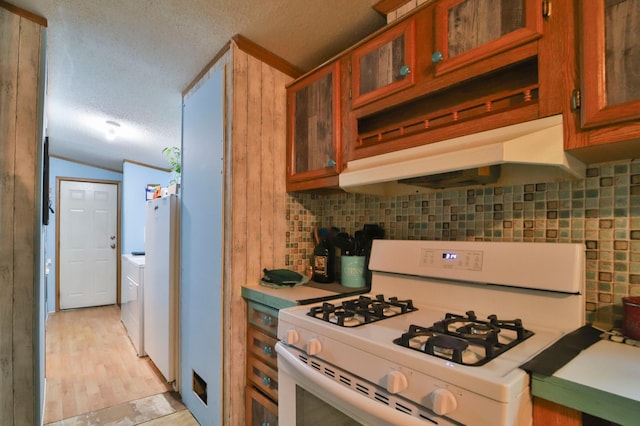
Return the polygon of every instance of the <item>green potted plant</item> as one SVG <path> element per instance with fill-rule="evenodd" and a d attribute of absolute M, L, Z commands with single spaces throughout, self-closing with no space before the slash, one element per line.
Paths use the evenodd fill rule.
<path fill-rule="evenodd" d="M 172 174 L 170 181 L 170 185 L 167 191 L 171 194 L 177 194 L 181 180 L 181 151 L 179 147 L 174 146 L 172 147 L 166 147 L 161 151 L 167 158 Z"/>

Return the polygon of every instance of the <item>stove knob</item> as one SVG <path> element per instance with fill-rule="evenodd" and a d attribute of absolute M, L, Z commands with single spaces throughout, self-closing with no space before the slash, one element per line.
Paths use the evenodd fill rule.
<path fill-rule="evenodd" d="M 387 376 L 387 385 L 386 387 L 388 392 L 392 394 L 396 394 L 405 390 L 408 388 L 408 382 L 406 376 L 402 372 L 398 371 L 391 371 Z"/>
<path fill-rule="evenodd" d="M 299 336 L 296 330 L 292 329 L 291 329 L 286 332 L 285 341 L 286 345 L 292 345 L 298 342 L 299 340 Z"/>
<path fill-rule="evenodd" d="M 442 388 L 438 388 L 429 395 L 429 399 L 431 403 L 433 412 L 439 415 L 446 415 L 454 411 L 457 407 L 457 401 L 454 395 L 451 391 Z"/>
<path fill-rule="evenodd" d="M 313 338 L 309 340 L 307 344 L 306 353 L 311 356 L 320 353 L 322 349 L 321 343 L 317 338 Z"/>

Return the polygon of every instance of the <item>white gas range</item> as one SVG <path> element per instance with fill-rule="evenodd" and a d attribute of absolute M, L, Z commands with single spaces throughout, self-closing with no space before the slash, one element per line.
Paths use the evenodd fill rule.
<path fill-rule="evenodd" d="M 478 242 L 405 241 L 374 240 L 369 267 L 373 273 L 370 293 L 316 304 L 282 309 L 279 314 L 278 337 L 279 424 L 285 426 L 323 424 L 408 425 L 531 425 L 532 414 L 528 374 L 519 367 L 565 334 L 584 325 L 584 247 L 578 244 Z"/>

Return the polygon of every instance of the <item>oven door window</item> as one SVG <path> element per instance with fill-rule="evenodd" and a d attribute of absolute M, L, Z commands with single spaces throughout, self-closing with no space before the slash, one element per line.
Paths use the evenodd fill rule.
<path fill-rule="evenodd" d="M 361 424 L 325 402 L 296 384 L 296 425 L 315 426 L 337 425 L 344 426 L 360 426 Z"/>

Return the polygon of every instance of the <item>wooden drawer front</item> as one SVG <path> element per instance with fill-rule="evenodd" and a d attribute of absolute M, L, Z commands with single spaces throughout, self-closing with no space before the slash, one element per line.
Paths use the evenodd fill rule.
<path fill-rule="evenodd" d="M 248 317 L 249 323 L 257 327 L 272 336 L 276 336 L 277 332 L 278 314 L 278 310 L 266 306 L 249 301 L 248 308 L 249 306 Z"/>
<path fill-rule="evenodd" d="M 275 346 L 277 339 L 264 333 L 253 327 L 248 327 L 248 346 L 250 353 L 259 358 L 273 368 L 277 368 L 277 354 L 275 348 Z"/>
<path fill-rule="evenodd" d="M 277 371 L 256 358 L 250 355 L 247 360 L 247 377 L 252 383 L 275 401 L 277 401 L 278 383 L 278 378 Z"/>
<path fill-rule="evenodd" d="M 276 404 L 250 386 L 246 386 L 246 408 L 247 418 L 246 422 L 247 426 L 277 426 L 278 422 L 277 413 L 278 415 L 278 408 Z"/>

